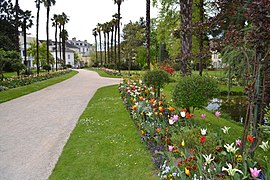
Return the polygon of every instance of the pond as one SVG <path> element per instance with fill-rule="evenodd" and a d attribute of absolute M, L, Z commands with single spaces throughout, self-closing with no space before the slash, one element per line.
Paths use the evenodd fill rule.
<path fill-rule="evenodd" d="M 222 96 L 218 98 L 216 98 L 211 100 L 206 108 L 207 110 L 214 111 L 219 111 L 223 112 L 227 114 L 234 120 L 238 122 L 243 122 L 245 117 L 247 104 L 247 101 L 245 96 Z"/>

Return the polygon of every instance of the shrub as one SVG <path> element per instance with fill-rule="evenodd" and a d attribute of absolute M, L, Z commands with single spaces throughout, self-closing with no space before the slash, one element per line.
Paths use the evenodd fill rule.
<path fill-rule="evenodd" d="M 164 85 L 165 84 L 169 82 L 169 77 L 168 73 L 162 70 L 154 70 L 152 71 L 147 71 L 147 72 L 143 77 L 143 82 L 147 84 L 149 87 L 150 85 L 154 88 L 155 96 L 156 97 L 160 97 L 160 90 Z"/>
<path fill-rule="evenodd" d="M 171 75 L 174 73 L 175 69 L 169 66 L 161 66 L 160 68 L 165 71 Z"/>
<path fill-rule="evenodd" d="M 72 65 L 71 64 L 67 64 L 66 67 L 68 68 L 72 68 Z"/>
<path fill-rule="evenodd" d="M 42 68 L 47 71 L 49 72 L 51 70 L 51 66 L 49 65 L 44 65 Z"/>
<path fill-rule="evenodd" d="M 217 96 L 219 91 L 218 84 L 216 81 L 207 77 L 203 76 L 193 75 L 195 76 L 191 76 L 183 77 L 176 86 L 173 92 L 173 100 L 175 101 L 176 105 L 181 107 L 185 107 L 189 109 L 193 106 L 193 112 L 195 108 L 201 108 L 206 106 L 209 100 Z"/>

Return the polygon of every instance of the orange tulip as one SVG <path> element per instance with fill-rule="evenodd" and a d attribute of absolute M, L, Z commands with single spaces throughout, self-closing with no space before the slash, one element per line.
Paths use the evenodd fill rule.
<path fill-rule="evenodd" d="M 169 111 L 174 112 L 175 110 L 176 109 L 170 106 L 168 109 Z"/>
<path fill-rule="evenodd" d="M 254 141 L 254 137 L 252 135 L 248 135 L 247 138 L 250 143 L 252 143 Z"/>

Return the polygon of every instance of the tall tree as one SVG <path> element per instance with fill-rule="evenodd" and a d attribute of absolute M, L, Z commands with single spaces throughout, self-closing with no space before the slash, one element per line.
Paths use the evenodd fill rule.
<path fill-rule="evenodd" d="M 115 19 L 114 23 L 115 21 L 114 26 L 115 31 L 114 36 L 114 55 L 115 65 L 115 69 L 118 69 L 118 67 L 117 63 L 118 65 L 117 60 L 117 39 L 118 25 L 118 15 L 117 13 L 113 15 L 114 21 Z"/>
<path fill-rule="evenodd" d="M 94 28 L 92 31 L 92 35 L 94 36 L 95 40 L 95 48 L 96 58 L 96 62 L 98 59 L 97 46 L 97 37 L 98 33 L 97 32 L 97 28 Z"/>
<path fill-rule="evenodd" d="M 68 24 L 69 19 L 67 15 L 63 12 L 60 16 L 59 21 L 60 25 L 62 28 L 61 32 L 59 33 L 61 33 L 62 45 L 63 61 L 64 65 L 66 65 L 66 61 L 65 52 L 66 51 L 65 46 L 66 46 L 65 43 L 66 45 L 67 31 L 65 30 L 65 26 L 67 22 Z"/>
<path fill-rule="evenodd" d="M 110 23 L 108 22 L 106 22 L 106 27 L 107 41 L 107 52 L 108 60 L 108 64 L 110 64 L 110 40 L 109 35 L 111 30 Z"/>
<path fill-rule="evenodd" d="M 114 33 L 116 22 L 117 21 L 113 18 L 110 22 L 111 37 L 111 62 L 114 63 L 115 63 L 114 50 L 113 51 L 114 48 L 113 47 Z"/>
<path fill-rule="evenodd" d="M 15 14 L 16 12 L 15 17 L 15 23 L 16 37 L 16 41 L 17 41 L 16 45 L 16 49 L 19 53 L 20 49 L 19 38 L 19 0 L 16 0 L 15 3 Z"/>
<path fill-rule="evenodd" d="M 36 62 L 37 69 L 37 73 L 38 75 L 40 70 L 39 55 L 39 20 L 40 8 L 41 0 L 35 0 L 37 10 L 36 25 L 36 48 L 37 46 L 36 51 L 36 58 L 37 64 Z"/>
<path fill-rule="evenodd" d="M 150 0 L 146 0 L 146 38 L 147 54 L 147 60 L 148 70 L 150 70 Z"/>
<path fill-rule="evenodd" d="M 50 13 L 50 9 L 52 5 L 55 5 L 56 1 L 54 0 L 43 0 L 44 5 L 46 9 L 47 16 L 46 27 L 46 31 L 47 41 L 46 39 L 47 45 L 47 63 L 49 66 L 49 42 L 50 44 L 49 39 L 49 23 L 50 19 L 49 17 Z"/>
<path fill-rule="evenodd" d="M 121 45 L 120 38 L 120 26 L 121 12 L 120 14 L 121 10 L 121 5 L 123 1 L 124 3 L 124 0 L 114 0 L 114 3 L 117 4 L 118 8 L 118 17 L 117 15 L 118 23 L 117 27 L 118 33 L 118 69 L 120 73 L 120 65 L 121 57 L 120 52 L 121 54 L 120 49 L 121 51 L 121 47 L 120 43 Z"/>
<path fill-rule="evenodd" d="M 56 56 L 55 60 L 56 66 L 56 72 L 58 69 L 58 53 L 57 55 L 58 51 L 58 39 L 57 41 L 58 33 L 57 33 L 59 22 L 59 16 L 56 14 L 54 14 L 52 19 L 51 19 L 53 22 L 52 26 L 55 27 L 55 58 Z M 61 52 L 60 53 L 61 55 Z"/>
<path fill-rule="evenodd" d="M 203 29 L 201 29 L 199 35 L 199 50 L 200 48 L 199 57 L 199 75 L 202 76 L 203 66 L 203 38 L 204 34 Z M 204 22 L 204 4 L 203 0 L 200 0 L 199 2 L 200 18 L 200 24 L 202 25 Z"/>
<path fill-rule="evenodd" d="M 105 55 L 104 62 L 105 66 L 107 63 L 107 54 L 106 49 L 107 51 L 106 46 L 106 24 L 105 23 L 101 25 L 104 38 L 103 40 L 104 46 L 104 51 Z"/>
<path fill-rule="evenodd" d="M 97 25 L 97 32 L 99 36 L 99 46 L 100 56 L 101 66 L 103 66 L 103 63 L 102 50 L 101 35 L 101 30 L 102 32 L 101 28 L 101 24 L 99 22 Z"/>

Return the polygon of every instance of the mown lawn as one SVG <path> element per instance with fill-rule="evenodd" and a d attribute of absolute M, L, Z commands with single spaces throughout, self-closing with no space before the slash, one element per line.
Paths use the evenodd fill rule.
<path fill-rule="evenodd" d="M 99 89 L 89 103 L 83 114 L 81 116 L 66 145 L 52 174 L 49 179 L 90 179 L 105 180 L 138 179 L 158 179 L 152 163 L 150 155 L 147 151 L 142 143 L 138 132 L 134 124 L 124 106 L 120 98 L 116 85 Z"/>
<path fill-rule="evenodd" d="M 28 94 L 42 89 L 55 84 L 63 81 L 70 78 L 78 73 L 77 71 L 71 71 L 71 72 L 64 75 L 46 80 L 34 83 L 29 85 L 18 87 L 19 88 L 10 89 L 6 91 L 0 92 L 0 103 L 2 103 Z"/>

